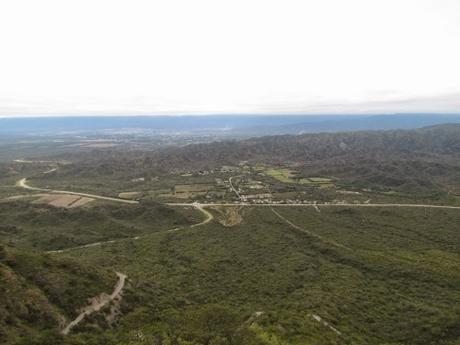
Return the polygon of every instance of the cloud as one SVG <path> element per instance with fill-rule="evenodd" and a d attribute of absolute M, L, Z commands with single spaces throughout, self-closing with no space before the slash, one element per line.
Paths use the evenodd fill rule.
<path fill-rule="evenodd" d="M 0 115 L 131 114 L 172 114 L 288 112 L 317 113 L 423 111 L 460 112 L 456 96 L 460 91 L 460 2 L 456 0 L 347 0 L 306 1 L 302 0 L 237 0 L 229 2 L 210 0 L 133 1 L 111 0 L 67 2 L 56 0 L 0 1 Z"/>
<path fill-rule="evenodd" d="M 415 97 L 411 98 L 379 99 L 369 100 L 362 102 L 328 101 L 313 103 L 309 102 L 304 104 L 297 102 L 265 100 L 259 103 L 245 103 L 222 108 L 170 103 L 151 103 L 145 100 L 115 106 L 96 101 L 92 104 L 82 102 L 70 103 L 62 103 L 57 108 L 55 102 L 48 104 L 36 102 L 21 102 L 10 100 L 0 99 L 0 117 L 11 116 L 51 116 L 74 115 L 193 115 L 220 114 L 357 114 L 416 113 L 460 113 L 460 93 L 421 98 Z"/>

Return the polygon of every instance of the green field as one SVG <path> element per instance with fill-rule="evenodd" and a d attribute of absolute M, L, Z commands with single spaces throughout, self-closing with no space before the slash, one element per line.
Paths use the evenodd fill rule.
<path fill-rule="evenodd" d="M 296 178 L 296 172 L 287 168 L 273 168 L 263 171 L 266 175 L 274 178 L 279 181 L 284 183 L 307 184 L 319 184 L 317 185 L 325 184 L 332 185 L 333 180 L 329 178 L 321 177 Z"/>

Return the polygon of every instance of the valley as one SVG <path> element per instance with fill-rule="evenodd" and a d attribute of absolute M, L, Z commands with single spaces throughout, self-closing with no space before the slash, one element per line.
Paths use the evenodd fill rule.
<path fill-rule="evenodd" d="M 459 336 L 460 198 L 460 126 L 437 126 L 415 130 L 279 136 L 168 147 L 152 151 L 151 146 L 111 145 L 80 147 L 78 152 L 57 150 L 46 155 L 20 155 L 0 161 L 0 286 L 4 306 L 0 318 L 0 342 L 7 344 L 107 344 L 111 345 L 154 344 L 246 344 L 275 345 L 294 344 L 457 344 Z M 15 291 L 17 283 L 24 287 Z"/>

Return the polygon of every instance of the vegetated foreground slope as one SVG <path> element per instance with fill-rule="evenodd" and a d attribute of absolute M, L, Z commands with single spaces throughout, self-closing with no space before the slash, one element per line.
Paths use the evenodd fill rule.
<path fill-rule="evenodd" d="M 120 242 L 106 247 L 84 249 L 83 261 L 94 266 L 113 266 L 129 275 L 137 295 L 115 329 L 105 334 L 107 344 L 140 344 L 144 343 L 161 344 L 170 342 L 178 344 L 433 344 L 456 344 L 460 336 L 460 294 L 459 290 L 460 240 L 458 229 L 460 215 L 457 210 L 404 209 L 390 208 L 366 209 L 338 208 L 322 209 L 319 214 L 314 208 L 278 208 L 279 217 L 268 208 L 247 207 L 242 210 L 243 221 L 233 226 L 226 226 L 211 222 L 201 227 L 175 232 L 151 234 L 140 242 Z M 82 253 L 75 251 L 62 254 L 78 258 Z"/>
<path fill-rule="evenodd" d="M 43 344 L 48 344 L 46 339 L 59 337 L 59 332 L 67 322 L 75 317 L 79 309 L 87 304 L 87 299 L 106 291 L 110 291 L 115 282 L 115 276 L 108 269 L 86 266 L 75 260 L 57 258 L 35 252 L 18 250 L 9 246 L 0 245 L 0 344 L 33 344 L 37 341 Z"/>

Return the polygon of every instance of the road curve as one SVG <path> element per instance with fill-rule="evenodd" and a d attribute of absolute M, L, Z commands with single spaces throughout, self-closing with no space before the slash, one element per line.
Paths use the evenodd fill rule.
<path fill-rule="evenodd" d="M 201 226 L 208 223 L 209 222 L 214 219 L 214 216 L 208 211 L 203 208 L 206 206 L 208 206 L 208 204 L 203 204 L 196 202 L 192 203 L 166 203 L 167 206 L 188 206 L 193 207 L 200 211 L 206 216 L 205 220 L 199 223 L 189 226 L 192 228 L 196 227 Z"/>
<path fill-rule="evenodd" d="M 17 181 L 16 186 L 22 188 L 28 189 L 29 190 L 45 192 L 55 194 L 67 194 L 79 196 L 88 197 L 96 199 L 112 201 L 124 203 L 129 204 L 138 204 L 138 201 L 132 200 L 120 199 L 122 198 L 107 197 L 98 195 L 68 191 L 55 190 L 51 189 L 47 189 L 29 186 L 27 183 L 27 178 L 22 178 L 21 180 Z"/>
<path fill-rule="evenodd" d="M 194 207 L 203 213 L 207 218 L 203 221 L 197 224 L 192 225 L 191 228 L 197 227 L 206 224 L 211 221 L 214 217 L 210 212 L 206 210 L 199 204 L 194 204 Z"/>
<path fill-rule="evenodd" d="M 91 304 L 84 308 L 82 312 L 61 331 L 62 335 L 67 335 L 71 329 L 80 323 L 86 316 L 98 311 L 121 294 L 124 287 L 127 276 L 122 273 L 116 272 L 118 279 L 117 283 L 111 295 L 102 295 L 100 301 L 95 302 Z"/>

